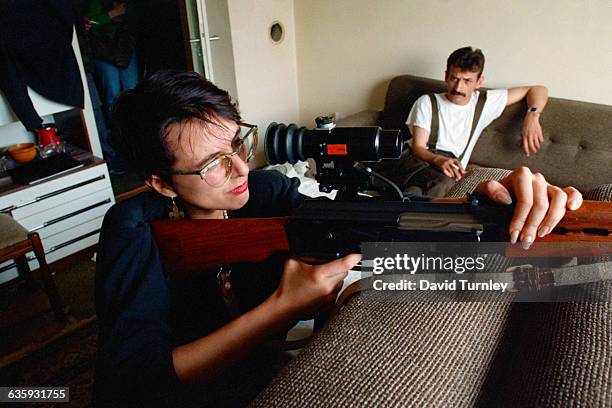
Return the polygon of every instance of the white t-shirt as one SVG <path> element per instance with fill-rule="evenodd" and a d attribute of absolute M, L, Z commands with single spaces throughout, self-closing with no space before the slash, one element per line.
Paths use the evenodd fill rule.
<path fill-rule="evenodd" d="M 480 91 L 475 91 L 469 103 L 465 105 L 454 104 L 446 99 L 445 94 L 434 94 L 437 100 L 439 112 L 439 120 L 438 139 L 436 145 L 436 149 L 453 153 L 456 157 L 460 156 L 466 146 L 472 126 L 475 108 Z M 473 137 L 461 162 L 462 166 L 467 167 L 472 151 L 482 132 L 490 123 L 501 115 L 506 105 L 508 93 L 506 89 L 487 90 L 487 99 Z M 411 133 L 414 134 L 413 127 L 418 126 L 430 132 L 432 109 L 431 101 L 428 95 L 422 95 L 414 104 L 410 112 L 406 123 Z"/>

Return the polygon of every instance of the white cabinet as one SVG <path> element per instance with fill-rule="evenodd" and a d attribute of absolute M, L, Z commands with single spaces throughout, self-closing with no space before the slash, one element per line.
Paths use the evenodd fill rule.
<path fill-rule="evenodd" d="M 82 148 L 88 151 L 75 158 L 83 162 L 85 166 L 33 185 L 25 186 L 14 184 L 8 176 L 0 177 L 0 212 L 10 214 L 29 231 L 36 231 L 40 235 L 46 256 L 47 262 L 51 263 L 81 250 L 97 244 L 100 229 L 104 214 L 114 202 L 114 198 L 106 163 L 100 159 L 102 152 L 95 123 L 88 85 L 75 32 L 72 43 L 79 68 L 85 96 L 84 109 L 79 112 L 82 125 Z M 28 134 L 13 113 L 0 92 L 0 139 L 9 144 L 34 139 L 33 134 Z M 38 113 L 42 116 L 64 112 L 74 108 L 48 100 L 29 88 L 29 94 Z M 12 261 L 0 265 L 0 283 L 10 280 L 18 275 Z M 28 258 L 31 270 L 39 267 L 33 255 L 29 253 Z"/>
<path fill-rule="evenodd" d="M 37 231 L 41 238 L 47 261 L 53 262 L 97 243 L 104 214 L 114 202 L 114 197 L 107 168 L 104 162 L 98 159 L 89 158 L 84 161 L 85 166 L 32 186 L 8 186 L 0 189 L 0 212 L 10 214 L 29 231 Z M 0 283 L 17 276 L 12 264 L 8 262 L 0 266 L 0 271 L 5 270 L 0 276 Z M 32 269 L 36 269 L 39 265 L 31 253 L 28 258 Z"/>

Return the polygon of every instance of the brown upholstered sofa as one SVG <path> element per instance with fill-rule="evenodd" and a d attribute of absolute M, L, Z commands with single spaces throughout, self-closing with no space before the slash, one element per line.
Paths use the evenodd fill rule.
<path fill-rule="evenodd" d="M 572 185 L 583 191 L 588 191 L 599 185 L 612 183 L 612 106 L 555 98 L 551 97 L 541 118 L 545 140 L 544 144 L 538 153 L 527 158 L 519 147 L 521 128 L 526 106 L 520 103 L 508 107 L 501 116 L 484 131 L 472 155 L 470 163 L 480 166 L 511 169 L 527 165 L 532 171 L 542 172 L 551 183 L 564 186 Z M 383 111 L 363 111 L 338 121 L 338 126 L 380 126 L 386 129 L 402 128 L 412 105 L 417 98 L 425 93 L 446 91 L 445 83 L 441 81 L 407 75 L 403 75 L 393 78 L 389 85 Z"/>
<path fill-rule="evenodd" d="M 322 407 L 496 407 L 521 408 L 544 407 L 612 407 L 612 280 L 584 284 L 563 302 L 529 303 L 516 302 L 516 294 L 483 291 L 466 293 L 460 300 L 451 301 L 444 292 L 404 292 L 364 290 L 349 298 L 325 326 L 281 373 L 250 405 L 254 408 L 285 407 L 299 408 Z M 484 178 L 502 176 L 503 170 L 485 169 L 474 172 L 449 193 L 460 195 L 477 183 L 476 173 L 485 173 Z M 585 198 L 612 202 L 612 183 L 592 190 Z M 584 301 L 583 293 L 597 294 L 598 301 Z"/>
<path fill-rule="evenodd" d="M 599 294 L 599 302 L 572 301 L 541 303 L 517 303 L 513 293 L 471 292 L 461 301 L 447 301 L 441 292 L 399 292 L 364 290 L 349 299 L 328 323 L 251 405 L 256 408 L 281 407 L 583 407 L 612 407 L 612 280 L 581 285 L 579 291 Z M 483 179 L 503 177 L 512 168 L 524 165 L 543 173 L 554 184 L 573 185 L 586 192 L 586 199 L 612 201 L 612 107 L 608 106 L 551 98 L 542 119 L 546 141 L 540 153 L 527 159 L 518 148 L 524 105 L 512 106 L 484 132 L 472 157 L 473 163 L 491 168 L 476 168 L 450 190 L 448 196 L 461 196 L 470 191 Z M 444 91 L 444 82 L 409 76 L 401 76 L 391 80 L 384 111 L 364 111 L 340 121 L 340 126 L 379 125 L 385 128 L 401 128 L 413 101 L 423 93 Z"/>

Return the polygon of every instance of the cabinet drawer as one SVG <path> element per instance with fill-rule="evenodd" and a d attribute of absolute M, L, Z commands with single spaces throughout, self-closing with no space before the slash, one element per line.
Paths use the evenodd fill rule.
<path fill-rule="evenodd" d="M 18 273 L 13 260 L 10 260 L 0 264 L 0 284 L 7 282 L 18 277 Z M 32 263 L 30 263 L 30 268 L 32 268 Z M 27 255 L 31 255 L 34 256 L 33 253 Z M 37 261 L 35 265 L 38 265 Z"/>
<path fill-rule="evenodd" d="M 102 190 L 94 193 L 63 204 L 54 208 L 50 208 L 45 211 L 40 212 L 26 218 L 17 220 L 30 232 L 37 232 L 43 240 L 50 236 L 72 228 L 89 220 L 103 216 L 113 203 L 112 190 Z"/>
<path fill-rule="evenodd" d="M 46 253 L 45 257 L 48 263 L 54 262 L 81 250 L 91 247 L 97 244 L 99 239 L 99 231 L 98 229 L 90 231 L 80 236 L 74 237 L 70 240 L 65 242 L 61 245 L 54 247 L 52 252 Z M 0 284 L 7 282 L 18 277 L 17 269 L 13 260 L 0 264 Z M 32 251 L 26 255 L 30 269 L 34 270 L 38 269 L 39 265 Z"/>
<path fill-rule="evenodd" d="M 75 190 L 98 181 L 103 180 L 101 184 L 105 185 L 110 189 L 110 181 L 105 163 L 79 170 L 72 173 L 61 176 L 56 179 L 51 180 L 19 190 L 11 194 L 0 197 L 0 212 L 8 212 L 15 211 L 19 208 L 25 207 L 40 202 L 46 202 L 55 196 L 59 195 L 71 190 Z"/>
<path fill-rule="evenodd" d="M 97 180 L 79 187 L 71 189 L 36 202 L 16 209 L 12 211 L 13 218 L 20 222 L 27 217 L 58 207 L 62 206 L 63 204 L 75 202 L 82 197 L 101 191 L 109 189 L 108 179 L 99 179 Z"/>
<path fill-rule="evenodd" d="M 96 165 L 65 174 L 41 183 L 19 189 L 9 194 L 0 197 L 0 212 L 9 213 L 29 231 L 35 231 L 40 235 L 47 262 L 51 263 L 81 250 L 97 244 L 104 215 L 114 202 L 114 197 L 106 165 L 101 163 Z M 13 260 L 0 265 L 0 284 L 17 276 Z M 38 263 L 33 254 L 29 252 L 27 256 L 31 269 L 38 269 Z"/>
<path fill-rule="evenodd" d="M 47 256 L 65 246 L 67 242 L 73 241 L 90 233 L 93 231 L 97 231 L 101 228 L 103 217 L 98 217 L 82 224 L 75 226 L 70 229 L 54 235 L 41 239 L 44 251 Z"/>
<path fill-rule="evenodd" d="M 47 263 L 51 263 L 63 258 L 74 253 L 97 244 L 99 239 L 99 229 L 88 232 L 79 236 L 74 237 L 70 240 L 63 243 L 62 246 L 56 246 L 52 252 L 46 254 Z M 34 269 L 38 267 L 38 263 L 35 259 L 33 262 L 30 262 L 30 267 Z"/>

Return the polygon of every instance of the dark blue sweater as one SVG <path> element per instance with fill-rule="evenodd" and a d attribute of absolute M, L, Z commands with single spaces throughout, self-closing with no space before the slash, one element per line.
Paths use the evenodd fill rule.
<path fill-rule="evenodd" d="M 102 228 L 98 250 L 96 280 L 96 308 L 100 329 L 94 393 L 94 400 L 98 406 L 172 406 L 201 405 L 207 401 L 206 395 L 211 388 L 202 387 L 196 390 L 180 383 L 173 368 L 172 351 L 175 347 L 206 335 L 228 322 L 229 318 L 215 282 L 215 274 L 203 274 L 181 281 L 167 281 L 161 264 L 159 254 L 148 223 L 152 220 L 166 218 L 170 208 L 170 201 L 154 193 L 144 193 L 114 205 L 106 214 Z M 297 191 L 298 179 L 290 179 L 274 171 L 252 171 L 249 176 L 250 200 L 242 209 L 230 212 L 230 217 L 265 217 L 286 215 L 302 198 Z M 251 308 L 264 299 L 275 289 L 280 275 L 282 264 L 277 262 L 272 268 L 268 265 L 253 273 L 258 266 L 249 265 L 249 273 L 241 272 L 246 268 L 232 267 L 232 279 L 244 309 Z"/>

